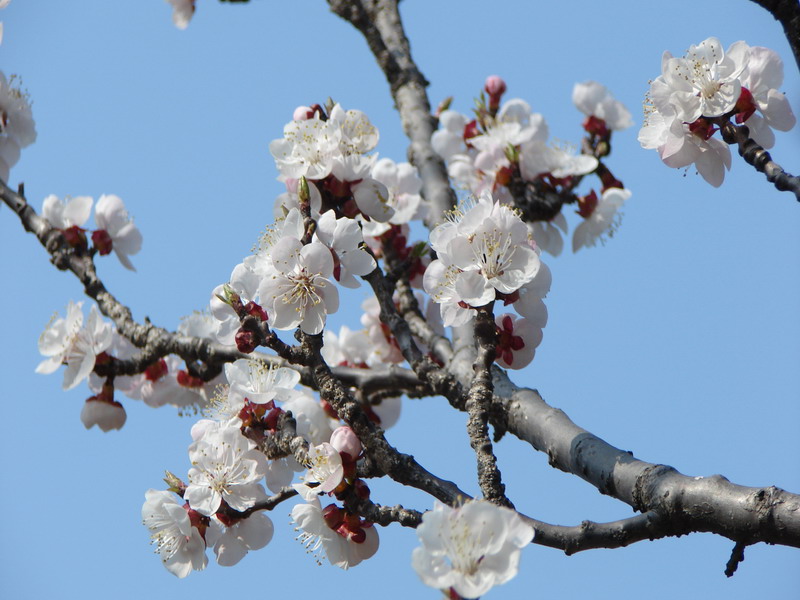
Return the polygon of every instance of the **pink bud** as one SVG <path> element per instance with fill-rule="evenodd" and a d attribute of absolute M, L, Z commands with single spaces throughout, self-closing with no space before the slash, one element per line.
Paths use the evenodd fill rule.
<path fill-rule="evenodd" d="M 496 75 L 491 75 L 486 79 L 484 88 L 489 97 L 489 108 L 494 111 L 495 111 L 499 108 L 501 96 L 506 92 L 506 84 L 503 79 Z"/>
<path fill-rule="evenodd" d="M 310 107 L 306 106 L 298 106 L 293 113 L 293 121 L 300 121 L 312 119 L 314 115 L 314 111 Z"/>
<path fill-rule="evenodd" d="M 492 75 L 486 78 L 485 85 L 485 91 L 491 96 L 499 96 L 506 92 L 506 84 L 504 80 L 500 77 L 496 75 Z"/>
<path fill-rule="evenodd" d="M 358 457 L 362 450 L 361 442 L 349 426 L 341 426 L 332 433 L 330 440 L 330 444 L 341 454 L 347 454 L 352 461 Z"/>

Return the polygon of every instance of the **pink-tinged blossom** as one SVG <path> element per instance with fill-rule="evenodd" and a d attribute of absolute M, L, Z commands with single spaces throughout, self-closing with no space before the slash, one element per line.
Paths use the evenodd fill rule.
<path fill-rule="evenodd" d="M 330 443 L 324 442 L 318 445 L 310 445 L 305 466 L 309 469 L 302 478 L 303 482 L 293 486 L 305 500 L 310 501 L 319 493 L 329 493 L 335 490 L 344 479 L 344 469 L 341 455 Z"/>
<path fill-rule="evenodd" d="M 178 503 L 170 492 L 151 489 L 145 493 L 146 500 L 142 508 L 143 523 L 151 531 L 151 543 L 155 545 L 155 551 L 159 554 L 166 569 L 179 578 L 184 578 L 193 570 L 203 570 L 207 565 L 206 544 L 202 533 L 191 521 L 189 511 Z M 198 525 L 203 526 L 199 521 L 203 519 L 198 519 Z"/>
<path fill-rule="evenodd" d="M 63 364 L 67 365 L 64 375 L 63 389 L 67 390 L 75 387 L 82 381 L 87 378 L 94 368 L 97 355 L 109 348 L 112 341 L 112 333 L 111 326 L 103 321 L 95 305 L 91 309 L 85 327 L 83 323 L 82 302 L 76 304 L 69 302 L 66 318 L 56 318 L 41 335 L 38 344 L 40 353 L 49 358 L 40 363 L 36 369 L 36 373 L 51 374 Z"/>
<path fill-rule="evenodd" d="M 54 195 L 49 195 L 44 199 L 42 209 L 42 215 L 54 228 L 64 230 L 74 226 L 83 227 L 90 216 L 93 203 L 93 199 L 88 196 L 79 196 L 70 198 L 65 201 L 60 199 Z"/>
<path fill-rule="evenodd" d="M 661 77 L 665 86 L 650 94 L 654 103 L 660 111 L 667 103 L 674 107 L 679 120 L 686 123 L 692 123 L 700 117 L 716 117 L 724 115 L 734 108 L 741 92 L 741 82 L 739 78 L 746 67 L 749 57 L 749 48 L 745 42 L 736 42 L 725 52 L 717 38 L 711 36 L 699 44 L 691 46 L 683 58 L 674 58 L 669 52 L 665 52 L 662 58 L 662 70 Z"/>
<path fill-rule="evenodd" d="M 364 240 L 359 223 L 355 220 L 344 217 L 337 219 L 333 210 L 325 212 L 317 221 L 317 228 L 315 234 L 315 239 L 321 242 L 330 249 L 334 259 L 333 275 L 338 282 L 345 287 L 352 288 L 359 287 L 359 282 L 355 276 L 363 276 L 374 270 L 376 266 L 375 260 L 364 248 Z"/>
<path fill-rule="evenodd" d="M 266 493 L 260 482 L 266 472 L 266 458 L 261 452 L 255 449 L 255 443 L 245 437 L 238 428 L 230 427 L 208 428 L 192 445 L 189 454 L 193 466 L 188 473 L 189 484 L 184 496 L 193 509 L 206 516 L 212 516 L 219 508 L 223 499 L 234 510 L 243 511 L 266 499 Z"/>
<path fill-rule="evenodd" d="M 573 88 L 572 101 L 580 111 L 588 117 L 593 116 L 604 121 L 606 128 L 610 130 L 623 130 L 633 125 L 631 114 L 621 102 L 617 101 L 605 86 L 595 81 L 587 81 L 582 83 L 576 83 Z"/>
<path fill-rule="evenodd" d="M 590 215 L 576 228 L 573 234 L 573 252 L 585 247 L 593 246 L 606 234 L 613 235 L 614 229 L 619 219 L 619 210 L 632 194 L 629 190 L 617 188 L 609 188 L 603 192 L 601 198 Z"/>
<path fill-rule="evenodd" d="M 104 432 L 121 429 L 124 425 L 126 421 L 126 413 L 122 404 L 111 399 L 96 396 L 87 399 L 81 411 L 80 418 L 84 426 L 87 430 L 96 426 Z"/>
<path fill-rule="evenodd" d="M 10 168 L 19 161 L 21 149 L 33 143 L 36 139 L 37 135 L 32 115 L 30 102 L 26 95 L 17 88 L 12 86 L 2 71 L 0 71 L 0 179 L 7 182 Z"/>
<path fill-rule="evenodd" d="M 507 508 L 499 507 L 486 500 L 470 501 L 455 509 L 435 501 L 434 510 L 425 513 L 416 532 L 423 545 L 415 549 L 412 555 L 412 565 L 424 583 L 434 588 L 446 591 L 452 588 L 462 598 L 479 598 L 494 586 L 507 582 L 517 574 L 521 549 L 532 541 L 534 534 L 533 528 L 522 521 L 517 513 Z"/>
<path fill-rule="evenodd" d="M 345 512 L 332 505 L 322 510 L 319 499 L 315 497 L 311 502 L 294 505 L 291 514 L 292 519 L 298 526 L 295 530 L 302 530 L 297 539 L 306 547 L 307 552 L 316 554 L 322 548 L 329 562 L 333 565 L 346 570 L 373 556 L 378 549 L 379 541 L 377 532 L 371 524 L 362 521 L 359 525 L 351 525 L 335 515 Z"/>
<path fill-rule="evenodd" d="M 224 566 L 232 566 L 238 563 L 249 551 L 264 548 L 273 538 L 274 527 L 269 517 L 261 512 L 256 512 L 248 517 L 238 521 L 225 528 L 214 544 L 214 551 L 218 565 Z"/>
<path fill-rule="evenodd" d="M 95 211 L 95 220 L 98 230 L 106 231 L 111 240 L 111 247 L 124 267 L 130 270 L 136 271 L 128 256 L 139 253 L 142 243 L 142 235 L 131 219 L 121 199 L 115 195 L 102 195 L 99 199 Z M 100 254 L 108 254 L 108 249 L 104 252 L 101 248 Z"/>
<path fill-rule="evenodd" d="M 313 242 L 304 246 L 300 241 L 293 238 L 283 238 L 272 247 L 271 259 L 273 268 L 266 276 L 259 287 L 259 294 L 264 307 L 268 314 L 271 326 L 276 329 L 283 330 L 291 329 L 299 326 L 305 333 L 316 334 L 321 332 L 325 324 L 327 314 L 332 314 L 338 310 L 339 302 L 338 290 L 332 282 L 334 263 L 330 250 L 324 244 Z"/>
<path fill-rule="evenodd" d="M 719 187 L 724 179 L 725 170 L 729 170 L 731 165 L 731 155 L 727 144 L 715 137 L 710 137 L 713 133 L 709 126 L 701 128 L 693 127 L 679 120 L 672 108 L 667 107 L 662 111 L 651 110 L 647 115 L 637 138 L 644 149 L 657 149 L 663 162 L 673 168 L 682 168 L 694 164 L 702 177 L 714 187 Z"/>
<path fill-rule="evenodd" d="M 165 0 L 173 7 L 172 17 L 173 23 L 178 29 L 185 30 L 188 26 L 191 19 L 195 11 L 195 0 Z"/>

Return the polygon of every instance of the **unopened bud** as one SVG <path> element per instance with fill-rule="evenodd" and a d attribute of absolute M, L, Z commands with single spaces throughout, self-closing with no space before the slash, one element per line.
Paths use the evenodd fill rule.
<path fill-rule="evenodd" d="M 238 351 L 248 354 L 253 352 L 257 345 L 255 336 L 253 332 L 240 328 L 235 335 L 235 341 Z"/>
<path fill-rule="evenodd" d="M 74 225 L 62 231 L 65 239 L 69 245 L 77 249 L 84 249 L 88 248 L 88 244 L 84 229 L 76 225 Z"/>
<path fill-rule="evenodd" d="M 106 230 L 101 229 L 93 232 L 91 237 L 93 245 L 98 251 L 101 256 L 107 255 L 111 252 L 113 245 L 111 237 Z"/>
<path fill-rule="evenodd" d="M 351 460 L 355 460 L 360 454 L 362 450 L 362 446 L 360 440 L 350 427 L 346 426 L 339 427 L 331 433 L 330 444 L 341 454 L 347 454 Z"/>
<path fill-rule="evenodd" d="M 186 487 L 185 483 L 179 478 L 175 475 L 169 471 L 165 471 L 165 475 L 164 480 L 168 487 L 168 491 L 171 491 L 175 493 L 182 494 Z"/>
<path fill-rule="evenodd" d="M 453 101 L 453 97 L 449 96 L 440 102 L 436 109 L 435 116 L 438 118 L 444 111 L 449 109 Z"/>
<path fill-rule="evenodd" d="M 222 288 L 222 293 L 215 295 L 220 301 L 230 306 L 241 302 L 240 296 L 233 290 L 229 284 L 224 284 Z"/>
<path fill-rule="evenodd" d="M 305 106 L 298 106 L 293 113 L 293 121 L 302 121 L 312 119 L 314 116 L 314 111 L 311 107 Z"/>
<path fill-rule="evenodd" d="M 489 110 L 496 111 L 499 107 L 500 99 L 507 89 L 505 81 L 500 77 L 496 75 L 491 75 L 486 79 L 484 89 L 489 96 Z"/>
<path fill-rule="evenodd" d="M 301 176 L 299 180 L 297 190 L 299 202 L 302 204 L 308 204 L 310 201 L 310 192 L 307 180 L 306 180 L 305 176 Z"/>

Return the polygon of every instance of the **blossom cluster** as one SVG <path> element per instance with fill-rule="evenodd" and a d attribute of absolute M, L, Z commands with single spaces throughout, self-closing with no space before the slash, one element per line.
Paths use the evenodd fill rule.
<path fill-rule="evenodd" d="M 102 195 L 98 200 L 95 210 L 95 221 L 97 228 L 90 234 L 93 245 L 100 255 L 107 255 L 113 250 L 124 267 L 130 270 L 136 271 L 128 256 L 139 252 L 142 244 L 142 235 L 131 219 L 122 200 L 117 195 Z M 93 199 L 87 196 L 78 196 L 63 201 L 53 194 L 43 200 L 42 215 L 53 227 L 62 231 L 67 242 L 75 248 L 82 251 L 88 248 L 85 225 L 91 214 Z"/>
<path fill-rule="evenodd" d="M 250 551 L 264 547 L 272 537 L 273 525 L 262 511 L 268 500 L 264 485 L 276 494 L 292 483 L 296 473 L 307 469 L 294 488 L 306 502 L 294 506 L 292 517 L 301 532 L 299 539 L 312 552 L 322 549 L 331 563 L 346 570 L 373 555 L 378 547 L 378 535 L 371 524 L 333 503 L 322 509 L 319 494 L 334 495 L 355 486 L 363 497 L 369 497 L 367 487 L 355 477 L 355 465 L 363 449 L 351 428 L 337 425 L 307 391 L 298 388 L 299 374 L 291 369 L 268 367 L 259 361 L 242 359 L 226 366 L 225 373 L 228 385 L 219 392 L 207 411 L 208 418 L 199 421 L 193 426 L 189 457 L 192 465 L 185 484 L 173 476 L 169 488 L 183 497 L 183 506 L 168 492 L 148 491 L 142 513 L 144 522 L 167 569 L 180 578 L 207 566 L 206 549 L 213 548 L 218 563 L 226 567 L 235 564 Z M 302 464 L 291 454 L 268 459 L 264 451 L 264 442 L 279 431 L 279 423 L 291 411 L 297 434 L 305 440 L 305 458 Z"/>
<path fill-rule="evenodd" d="M 525 224 L 513 209 L 493 199 L 487 189 L 472 206 L 462 206 L 450 213 L 450 220 L 431 231 L 430 243 L 438 258 L 427 267 L 423 281 L 425 290 L 440 307 L 442 321 L 445 326 L 462 326 L 474 318 L 477 308 L 501 299 L 506 305 L 512 304 L 523 319 L 518 320 L 511 314 L 497 316 L 499 337 L 498 358 L 503 367 L 521 368 L 530 362 L 542 336 L 541 330 L 546 324 L 547 312 L 542 299 L 550 289 L 550 271 L 540 260 L 538 250 Z"/>
<path fill-rule="evenodd" d="M 607 198 L 606 191 L 623 186 L 599 160 L 609 153 L 611 133 L 632 126 L 631 114 L 603 85 L 592 81 L 576 84 L 573 91 L 573 102 L 586 116 L 583 126 L 591 149 L 578 154 L 562 144 L 548 143 L 549 129 L 544 116 L 534 112 L 526 101 L 516 98 L 500 103 L 507 86 L 498 76 L 489 76 L 485 85 L 488 101 L 482 94 L 472 119 L 447 107 L 439 113 L 440 128 L 434 132 L 431 142 L 437 153 L 447 162 L 448 174 L 455 185 L 478 197 L 488 190 L 503 204 L 520 207 L 526 214 L 527 225 L 539 248 L 554 255 L 560 254 L 569 225 L 561 209 L 561 203 L 580 203 L 578 214 L 590 225 L 576 230 L 573 240 L 573 250 L 592 245 L 604 234 L 613 230 L 614 215 L 621 206 L 619 193 L 613 198 Z M 602 182 L 602 198 L 593 202 L 575 194 L 573 189 L 587 175 L 596 173 Z M 535 199 L 558 199 L 555 203 L 549 200 L 536 207 L 531 206 L 531 195 Z"/>
<path fill-rule="evenodd" d="M 735 42 L 725 51 L 717 38 L 711 37 L 688 49 L 684 57 L 677 58 L 667 51 L 662 58 L 660 75 L 651 82 L 644 124 L 639 133 L 639 141 L 644 148 L 657 150 L 663 162 L 672 168 L 682 168 L 694 164 L 702 177 L 716 188 L 723 182 L 725 171 L 731 168 L 731 155 L 727 144 L 715 136 L 720 124 L 734 118 L 736 123 L 746 125 L 753 140 L 765 148 L 771 148 L 776 140 L 773 130 L 788 131 L 795 126 L 796 120 L 786 96 L 777 90 L 783 82 L 783 64 L 778 54 L 767 48 L 749 45 L 742 41 Z"/>

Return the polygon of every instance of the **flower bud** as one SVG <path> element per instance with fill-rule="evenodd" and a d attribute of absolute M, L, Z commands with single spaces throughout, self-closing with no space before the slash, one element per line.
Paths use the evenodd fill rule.
<path fill-rule="evenodd" d="M 238 351 L 248 354 L 253 352 L 257 346 L 255 336 L 253 332 L 240 328 L 235 335 L 235 341 Z"/>
<path fill-rule="evenodd" d="M 111 237 L 106 230 L 101 229 L 93 232 L 91 237 L 93 245 L 98 251 L 101 256 L 107 255 L 111 252 L 113 244 Z"/>
<path fill-rule="evenodd" d="M 360 454 L 362 450 L 361 442 L 351 428 L 347 426 L 341 426 L 331 433 L 330 443 L 339 453 L 348 455 L 350 460 L 355 460 Z"/>
<path fill-rule="evenodd" d="M 300 121 L 312 119 L 314 116 L 314 111 L 311 107 L 305 106 L 299 106 L 294 110 L 292 119 L 295 121 Z"/>
<path fill-rule="evenodd" d="M 113 400 L 109 400 L 103 399 L 101 395 L 91 397 L 87 399 L 81 412 L 80 419 L 87 430 L 96 425 L 103 431 L 107 432 L 113 429 L 121 429 L 126 421 L 126 413 L 122 404 Z"/>
<path fill-rule="evenodd" d="M 489 109 L 496 112 L 500 104 L 500 99 L 507 89 L 505 81 L 500 77 L 496 75 L 492 75 L 486 78 L 484 89 L 489 96 Z"/>

